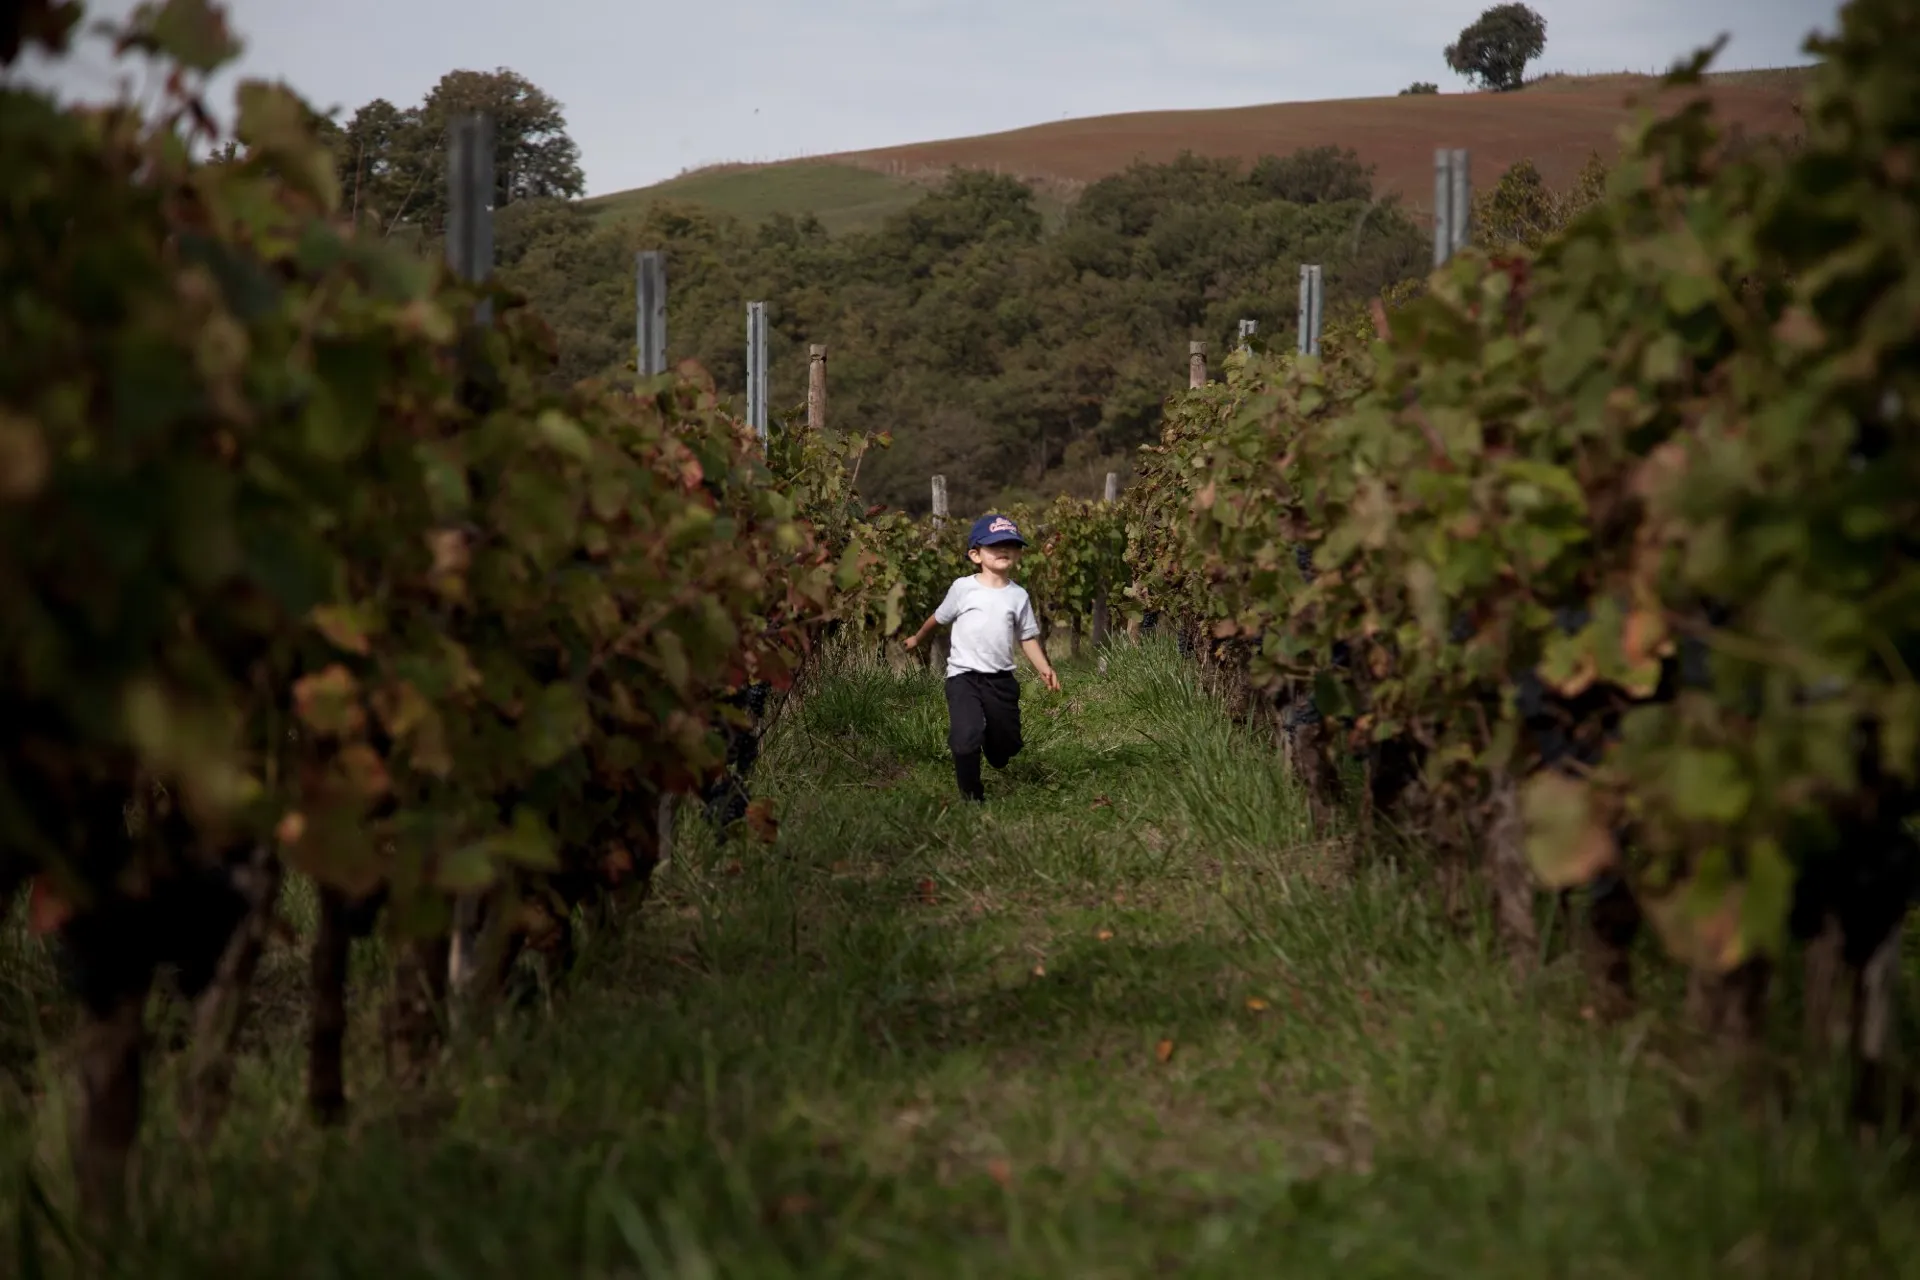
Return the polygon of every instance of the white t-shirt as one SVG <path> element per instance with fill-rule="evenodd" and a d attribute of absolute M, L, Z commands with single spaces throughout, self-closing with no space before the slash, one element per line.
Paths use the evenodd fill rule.
<path fill-rule="evenodd" d="M 990 588 L 971 575 L 956 579 L 934 614 L 937 623 L 952 626 L 947 674 L 1009 672 L 1015 669 L 1017 642 L 1037 638 L 1040 629 L 1027 591 L 1015 582 L 1001 588 Z"/>

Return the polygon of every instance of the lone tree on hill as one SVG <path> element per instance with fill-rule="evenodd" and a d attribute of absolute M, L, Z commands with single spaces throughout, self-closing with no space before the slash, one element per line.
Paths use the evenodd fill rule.
<path fill-rule="evenodd" d="M 1475 22 L 1461 31 L 1458 41 L 1444 49 L 1445 60 L 1451 70 L 1496 91 L 1509 91 L 1522 87 L 1525 65 L 1544 51 L 1547 23 L 1536 11 L 1520 3 L 1506 3 L 1487 8 Z"/>

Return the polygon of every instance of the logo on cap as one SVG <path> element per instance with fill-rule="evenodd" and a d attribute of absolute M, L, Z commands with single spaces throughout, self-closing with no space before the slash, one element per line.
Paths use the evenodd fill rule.
<path fill-rule="evenodd" d="M 1003 514 L 982 515 L 972 526 L 969 541 L 970 547 L 1009 542 L 1025 545 L 1025 541 L 1014 522 Z"/>

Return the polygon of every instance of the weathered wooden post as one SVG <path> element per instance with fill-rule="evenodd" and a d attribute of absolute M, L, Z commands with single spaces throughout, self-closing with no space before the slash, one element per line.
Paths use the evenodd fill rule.
<path fill-rule="evenodd" d="M 747 410 L 749 422 L 755 431 L 763 449 L 767 446 L 769 437 L 767 324 L 766 305 L 764 301 L 748 302 L 747 323 Z"/>
<path fill-rule="evenodd" d="M 445 250 L 447 264 L 461 280 L 476 284 L 490 275 L 494 260 L 492 205 L 495 178 L 492 117 L 485 113 L 461 115 L 450 122 L 448 133 L 448 213 Z M 475 322 L 483 327 L 491 321 L 489 303 L 481 302 Z"/>
<path fill-rule="evenodd" d="M 483 894 L 470 892 L 455 897 L 451 931 L 443 954 L 438 947 L 417 943 L 408 944 L 393 971 L 394 991 L 390 994 L 388 1047 L 390 1069 L 404 1080 L 425 1068 L 424 1054 L 430 1053 L 437 1037 L 439 1005 L 450 993 L 452 1000 L 445 1010 L 450 1027 L 464 1028 L 488 993 L 480 980 L 494 947 L 505 939 L 497 922 L 482 922 Z M 450 123 L 448 141 L 448 219 L 446 253 L 451 268 L 466 281 L 483 280 L 493 268 L 494 122 L 488 113 L 460 115 Z M 427 991 L 406 990 L 424 977 Z M 316 1042 L 322 1029 L 317 1019 L 313 1029 Z M 310 1043 L 310 1060 L 322 1056 Z M 488 317 L 483 309 L 476 321 L 485 324 Z M 471 381 L 467 394 L 475 394 Z"/>
<path fill-rule="evenodd" d="M 1324 289 L 1322 267 L 1317 264 L 1311 267 L 1312 301 L 1309 333 L 1310 337 L 1309 354 L 1316 356 L 1321 355 L 1321 341 L 1324 313 Z"/>
<path fill-rule="evenodd" d="M 1189 371 L 1190 380 L 1189 385 L 1190 389 L 1197 389 L 1207 384 L 1207 342 L 1195 340 L 1190 342 Z"/>
<path fill-rule="evenodd" d="M 1302 355 L 1318 355 L 1320 351 L 1320 333 L 1323 310 L 1323 298 L 1321 268 L 1317 265 L 1301 265 L 1300 270 L 1297 352 Z"/>
<path fill-rule="evenodd" d="M 807 418 L 809 428 L 816 431 L 824 430 L 826 420 L 826 347 L 822 344 L 810 344 L 809 349 L 809 372 L 807 402 Z"/>
<path fill-rule="evenodd" d="M 667 284 L 665 254 L 661 251 L 641 251 L 636 254 L 636 369 L 641 378 L 657 376 L 667 371 Z"/>
<path fill-rule="evenodd" d="M 947 483 L 945 475 L 934 475 L 931 480 L 932 522 L 937 543 L 943 539 L 949 512 Z M 937 629 L 923 658 L 927 665 L 944 676 L 950 648 L 950 634 L 944 629 Z M 921 619 L 909 619 L 917 624 Z"/>
<path fill-rule="evenodd" d="M 1471 227 L 1471 188 L 1468 150 L 1439 148 L 1436 152 L 1434 251 L 1432 264 L 1438 269 L 1467 244 Z"/>
<path fill-rule="evenodd" d="M 1467 246 L 1471 234 L 1472 214 L 1469 151 L 1463 148 L 1455 148 L 1451 158 L 1452 210 L 1450 221 L 1450 256 L 1458 253 Z"/>
<path fill-rule="evenodd" d="M 1102 580 L 1092 606 L 1091 641 L 1096 650 L 1100 649 L 1108 639 L 1110 620 L 1110 608 L 1107 591 L 1110 584 Z M 1118 473 L 1110 472 L 1105 475 L 1102 503 L 1109 505 L 1117 502 L 1118 488 Z"/>

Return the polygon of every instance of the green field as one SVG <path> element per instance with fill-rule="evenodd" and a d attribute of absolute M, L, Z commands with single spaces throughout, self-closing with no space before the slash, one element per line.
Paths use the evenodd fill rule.
<path fill-rule="evenodd" d="M 1920 1205 L 1903 1145 L 1856 1143 L 1836 1120 L 1837 1090 L 1814 1078 L 1789 1114 L 1746 1112 L 1720 1066 L 1680 1029 L 1670 969 L 1652 983 L 1652 1011 L 1610 1029 L 1582 1017 L 1584 987 L 1563 953 L 1521 988 L 1479 930 L 1452 927 L 1434 910 L 1420 859 L 1351 864 L 1342 844 L 1311 838 L 1299 795 L 1272 751 L 1228 725 L 1168 645 L 1116 649 L 1107 670 L 1064 662 L 1062 695 L 1025 687 L 1029 751 L 990 783 L 983 811 L 954 806 L 938 679 L 849 659 L 779 719 L 757 780 L 783 820 L 775 847 L 720 847 L 696 824 L 685 833 L 637 927 L 591 945 L 572 981 L 551 1003 L 537 995 L 487 1043 L 467 1046 L 422 1097 L 388 1094 L 373 1055 L 372 957 L 359 957 L 350 1128 L 322 1136 L 300 1114 L 300 955 L 272 953 L 261 1025 L 242 1065 L 236 1111 L 213 1146 L 199 1153 L 174 1138 L 169 1067 L 157 1072 L 137 1230 L 82 1267 L 58 1238 L 68 1212 L 55 1077 L 29 1075 L 0 1100 L 0 1254 L 16 1274 L 188 1277 L 1114 1277 L 1880 1277 L 1920 1274 Z M 44 981 L 16 930 L 4 972 Z"/>
<path fill-rule="evenodd" d="M 925 194 L 925 186 L 855 166 L 815 162 L 795 162 L 765 166 L 718 169 L 690 174 L 655 185 L 587 200 L 583 206 L 608 221 L 638 214 L 650 203 L 668 200 L 702 205 L 754 223 L 774 213 L 814 214 L 832 234 L 872 229 L 889 215 L 909 206 Z"/>

